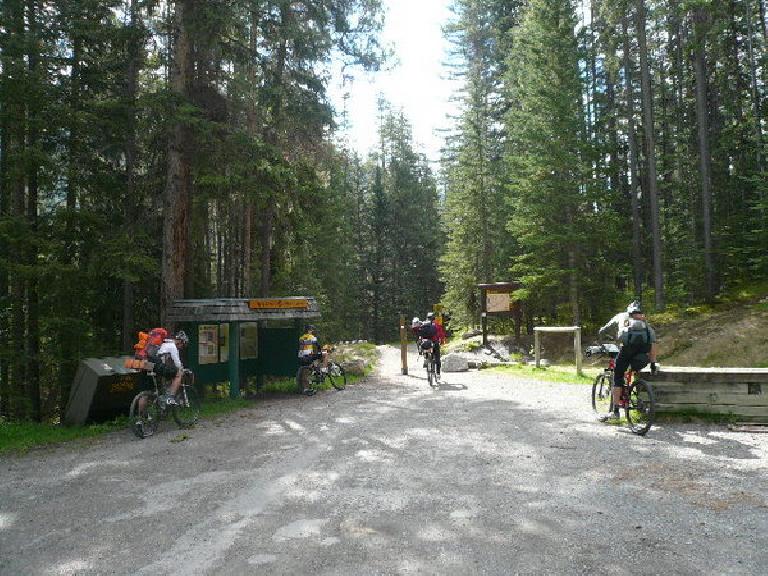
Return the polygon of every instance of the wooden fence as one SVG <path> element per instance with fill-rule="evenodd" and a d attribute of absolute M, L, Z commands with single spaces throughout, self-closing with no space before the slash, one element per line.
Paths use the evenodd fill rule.
<path fill-rule="evenodd" d="M 664 367 L 655 376 L 644 372 L 642 376 L 645 380 L 652 382 L 656 397 L 657 412 L 694 412 L 725 415 L 730 415 L 739 421 L 768 423 L 768 368 L 709 368 L 687 367 Z"/>

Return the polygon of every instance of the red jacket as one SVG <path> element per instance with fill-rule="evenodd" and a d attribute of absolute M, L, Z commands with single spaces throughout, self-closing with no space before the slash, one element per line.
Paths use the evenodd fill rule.
<path fill-rule="evenodd" d="M 447 337 L 443 326 L 433 321 L 432 324 L 435 328 L 435 334 L 431 338 L 432 342 L 437 342 L 441 344 L 445 344 Z"/>

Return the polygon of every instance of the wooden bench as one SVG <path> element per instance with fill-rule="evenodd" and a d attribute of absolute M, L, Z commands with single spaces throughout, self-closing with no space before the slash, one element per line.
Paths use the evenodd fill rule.
<path fill-rule="evenodd" d="M 653 384 L 658 412 L 694 412 L 734 416 L 738 421 L 768 423 L 768 368 L 722 368 L 670 367 L 662 366 L 661 371 L 654 376 L 644 370 L 642 378 Z"/>

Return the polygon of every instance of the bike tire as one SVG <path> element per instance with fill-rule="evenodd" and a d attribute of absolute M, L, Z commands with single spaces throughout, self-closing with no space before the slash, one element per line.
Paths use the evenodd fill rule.
<path fill-rule="evenodd" d="M 153 392 L 143 391 L 136 395 L 132 401 L 129 413 L 129 420 L 131 424 L 131 429 L 138 438 L 144 439 L 153 435 L 156 431 L 159 423 L 160 415 L 160 410 L 156 402 L 157 398 Z M 141 398 L 145 399 L 144 407 L 140 408 Z"/>
<path fill-rule="evenodd" d="M 651 428 L 654 422 L 656 409 L 654 392 L 651 384 L 643 380 L 636 380 L 631 386 L 628 393 L 628 401 L 625 411 L 626 418 L 629 424 L 630 430 L 637 435 L 645 435 Z"/>
<path fill-rule="evenodd" d="M 183 385 L 176 395 L 177 405 L 173 406 L 172 415 L 177 424 L 181 428 L 189 428 L 193 426 L 198 422 L 200 411 L 200 401 L 197 392 L 193 386 L 189 386 Z"/>
<path fill-rule="evenodd" d="M 431 357 L 428 361 L 427 372 L 429 386 L 433 388 L 438 386 L 437 385 L 434 359 Z"/>
<path fill-rule="evenodd" d="M 333 362 L 328 365 L 327 377 L 332 386 L 337 390 L 341 390 L 345 389 L 347 382 L 346 374 L 344 368 L 340 365 L 334 362 Z"/>
<path fill-rule="evenodd" d="M 592 386 L 592 398 L 591 396 L 593 410 L 597 413 L 606 413 L 611 412 L 613 407 L 612 390 L 613 382 L 606 374 L 602 373 L 597 376 Z"/>

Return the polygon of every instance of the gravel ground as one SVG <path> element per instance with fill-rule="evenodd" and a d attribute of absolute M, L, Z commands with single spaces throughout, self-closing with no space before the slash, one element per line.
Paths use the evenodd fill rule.
<path fill-rule="evenodd" d="M 380 371 L 361 384 L 311 397 L 289 396 L 257 401 L 251 409 L 199 425 L 184 442 L 171 442 L 179 433 L 169 424 L 154 438 L 140 442 L 127 432 L 108 435 L 90 444 L 71 445 L 0 459 L 0 575 L 125 574 L 337 574 L 341 575 L 396 574 L 566 574 L 763 575 L 768 565 L 768 435 L 730 432 L 720 426 L 683 424 L 656 426 L 645 439 L 593 420 L 587 386 L 533 382 L 487 371 L 445 375 L 441 389 L 430 390 L 420 367 L 401 377 L 398 350 L 383 347 Z"/>

